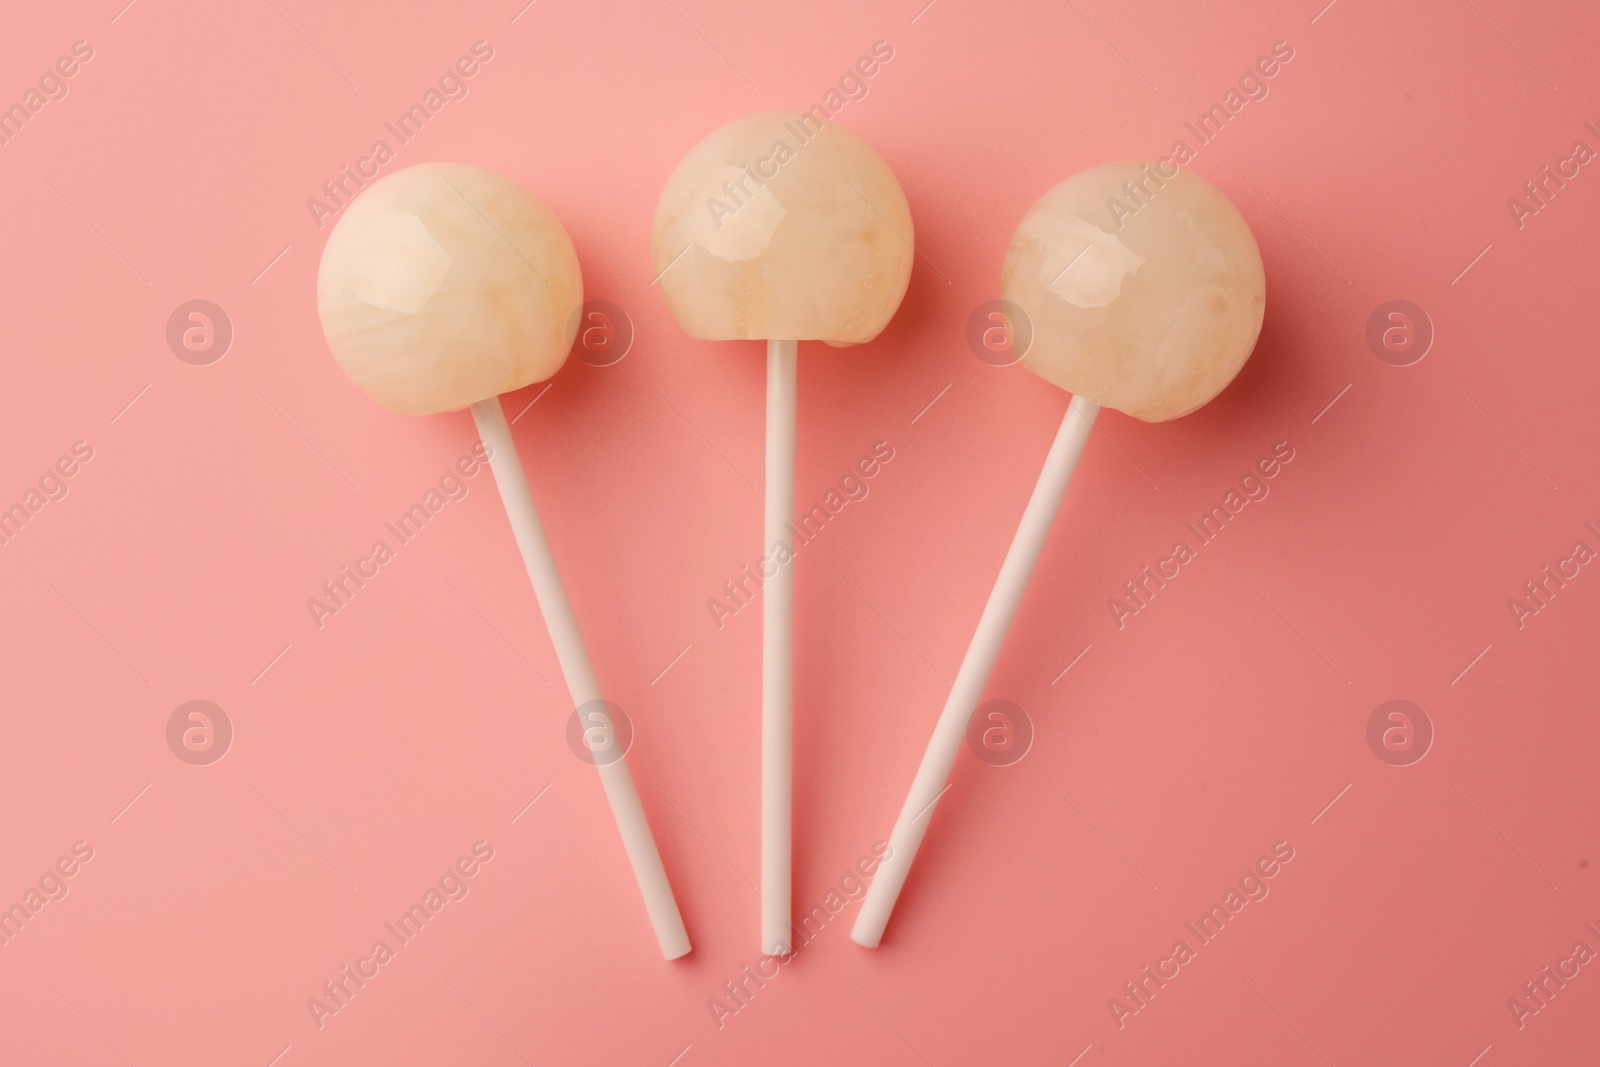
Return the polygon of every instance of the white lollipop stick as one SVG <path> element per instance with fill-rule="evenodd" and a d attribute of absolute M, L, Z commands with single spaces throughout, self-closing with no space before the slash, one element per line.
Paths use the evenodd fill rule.
<path fill-rule="evenodd" d="M 971 717 L 977 706 L 1100 408 L 1082 397 L 1074 396 L 1051 448 L 906 799 L 893 830 L 882 863 L 865 896 L 850 938 L 864 947 L 877 947 L 962 745 Z"/>
<path fill-rule="evenodd" d="M 791 935 L 793 607 L 794 576 L 792 563 L 782 563 L 762 587 L 763 605 L 761 828 L 761 952 L 773 955 L 788 955 Z M 797 341 L 769 339 L 765 475 L 764 555 L 773 553 L 776 545 L 793 537 L 789 530 L 794 514 L 796 438 Z"/>
<path fill-rule="evenodd" d="M 602 695 L 523 470 L 499 397 L 492 397 L 470 405 L 479 434 L 490 453 L 490 464 L 575 708 L 600 699 Z M 625 758 L 620 754 L 607 764 L 596 760 L 597 770 L 664 958 L 673 960 L 690 952 L 690 943 Z"/>

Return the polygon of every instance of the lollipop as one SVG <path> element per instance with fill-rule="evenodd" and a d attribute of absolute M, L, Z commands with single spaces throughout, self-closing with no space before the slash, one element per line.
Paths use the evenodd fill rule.
<path fill-rule="evenodd" d="M 318 302 L 324 333 L 336 360 L 352 381 L 383 405 L 403 414 L 419 415 L 471 408 L 573 702 L 601 740 L 593 758 L 664 958 L 678 958 L 691 947 L 624 756 L 617 748 L 611 721 L 526 480 L 498 395 L 550 377 L 561 367 L 572 344 L 583 293 L 579 265 L 567 233 L 553 213 L 518 184 L 492 171 L 460 164 L 421 164 L 389 175 L 367 189 L 344 211 L 325 246 L 318 277 Z"/>
<path fill-rule="evenodd" d="M 798 340 L 821 340 L 835 346 L 869 342 L 887 325 L 906 291 L 914 253 L 908 204 L 893 174 L 874 150 L 841 129 L 807 114 L 776 112 L 743 118 L 716 131 L 691 149 L 667 182 L 656 211 L 651 248 L 659 282 L 674 315 L 689 335 L 706 340 L 765 340 L 767 344 L 767 416 L 764 550 L 761 563 L 763 607 L 761 859 L 761 952 L 778 955 L 790 952 L 790 917 L 793 517 Z"/>
<path fill-rule="evenodd" d="M 1254 347 L 1266 306 L 1264 276 L 1258 248 L 1245 221 L 1221 192 L 1200 178 L 1180 169 L 1170 176 L 1158 166 L 1124 163 L 1087 169 L 1055 187 L 1035 204 L 1013 235 L 1003 268 L 1002 293 L 1031 323 L 1033 341 L 1021 360 L 1027 368 L 1074 394 L 889 840 L 890 847 L 852 928 L 851 939 L 866 947 L 878 946 L 1037 559 L 1101 405 L 1154 423 L 1195 411 L 1235 377 Z"/>

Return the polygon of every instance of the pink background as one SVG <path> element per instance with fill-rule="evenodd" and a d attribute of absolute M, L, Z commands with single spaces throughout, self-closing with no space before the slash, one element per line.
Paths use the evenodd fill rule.
<path fill-rule="evenodd" d="M 0 502 L 9 508 L 80 439 L 94 455 L 0 553 L 4 719 L 0 904 L 19 901 L 78 840 L 94 855 L 0 952 L 5 1064 L 1082 1064 L 1578 1064 L 1600 1058 L 1600 965 L 1591 963 L 1520 1027 L 1506 1002 L 1600 927 L 1595 643 L 1600 579 L 1588 566 L 1520 629 L 1507 601 L 1600 525 L 1594 314 L 1600 165 L 1589 164 L 1519 229 L 1505 201 L 1600 125 L 1599 13 L 1582 3 L 1239 1 L 1220 5 L 726 2 L 372 4 L 107 2 L 15 5 L 0 43 L 0 104 L 18 99 L 80 39 L 95 55 L 0 153 L 5 279 Z M 895 53 L 837 120 L 878 148 L 905 185 L 921 252 L 902 311 L 877 343 L 854 351 L 802 347 L 798 500 L 808 507 L 880 440 L 896 457 L 798 559 L 795 907 L 817 906 L 891 825 L 1066 399 L 1020 368 L 986 366 L 963 340 L 972 309 L 995 296 L 1006 239 L 1031 202 L 1068 173 L 1110 159 L 1159 157 L 1278 40 L 1295 55 L 1192 165 L 1232 197 L 1259 237 L 1271 294 L 1258 350 L 1235 384 L 1199 414 L 1159 426 L 1108 413 L 1091 443 L 989 688 L 1027 710 L 1038 736 L 1020 763 L 994 768 L 964 753 L 882 949 L 849 943 L 854 902 L 720 1028 L 708 1003 L 756 957 L 759 611 L 713 626 L 706 601 L 759 554 L 763 368 L 759 346 L 686 340 L 652 287 L 647 234 L 659 186 L 688 146 L 731 117 L 816 102 L 879 39 Z M 466 414 L 407 420 L 382 411 L 343 379 L 322 344 L 312 289 L 323 240 L 305 204 L 480 39 L 495 55 L 387 169 L 435 159 L 477 162 L 525 181 L 569 226 L 591 295 L 625 307 L 638 334 L 625 360 L 600 369 L 573 358 L 548 389 L 509 397 L 516 434 L 603 684 L 637 727 L 631 762 L 695 944 L 685 961 L 660 961 L 593 774 L 563 742 L 569 708 L 549 643 L 486 473 L 319 631 L 305 604 L 474 443 Z M 1270 490 L 1119 631 L 1106 603 L 1279 441 L 1296 453 Z M 495 850 L 469 887 L 319 1030 L 306 1004 L 478 840 Z M 1108 1004 L 1280 840 L 1295 859 L 1120 1029 Z M 1437 334 L 1420 363 L 1391 367 L 1367 347 L 1367 318 L 1393 298 L 1420 304 Z M 225 308 L 236 335 L 221 361 L 194 367 L 168 351 L 167 317 L 197 297 Z M 225 759 L 192 767 L 167 747 L 167 719 L 191 698 L 219 704 L 236 730 Z M 1367 719 L 1392 698 L 1419 704 L 1437 735 L 1420 763 L 1388 765 L 1367 746 Z"/>

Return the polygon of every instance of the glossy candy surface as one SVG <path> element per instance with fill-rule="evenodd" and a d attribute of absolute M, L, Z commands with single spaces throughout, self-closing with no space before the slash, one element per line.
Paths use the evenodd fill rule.
<path fill-rule="evenodd" d="M 1119 163 L 1084 170 L 1051 189 L 1033 207 L 1016 230 L 1005 258 L 1002 295 L 1028 315 L 1032 341 L 1021 360 L 1028 369 L 1072 393 L 1147 421 L 1161 421 L 1187 414 L 1213 398 L 1236 376 L 1253 349 L 1261 328 L 1265 304 L 1265 280 L 1259 251 L 1250 229 L 1233 204 L 1215 187 L 1188 171 L 1153 164 Z"/>
<path fill-rule="evenodd" d="M 353 382 L 380 403 L 400 413 L 418 415 L 454 410 L 550 377 L 563 365 L 574 339 L 582 296 L 581 274 L 573 246 L 558 218 L 520 184 L 495 172 L 463 164 L 429 162 L 392 173 L 362 191 L 341 214 L 323 252 L 318 278 L 318 306 L 326 339 L 338 363 Z"/>
<path fill-rule="evenodd" d="M 906 291 L 914 256 L 912 222 L 905 197 L 891 170 L 868 145 L 836 126 L 799 113 L 775 112 L 746 117 L 720 128 L 691 149 L 668 180 L 657 207 L 652 238 L 652 255 L 660 286 L 676 318 L 690 336 L 713 340 L 748 339 L 822 340 L 837 345 L 869 342 L 888 324 Z"/>

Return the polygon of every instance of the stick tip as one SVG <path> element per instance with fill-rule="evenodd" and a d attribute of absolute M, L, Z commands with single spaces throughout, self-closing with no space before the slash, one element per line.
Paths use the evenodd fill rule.
<path fill-rule="evenodd" d="M 883 934 L 883 926 L 872 924 L 864 921 L 864 917 L 858 917 L 857 922 L 853 925 L 850 935 L 850 939 L 857 944 L 866 948 L 878 948 Z"/>

